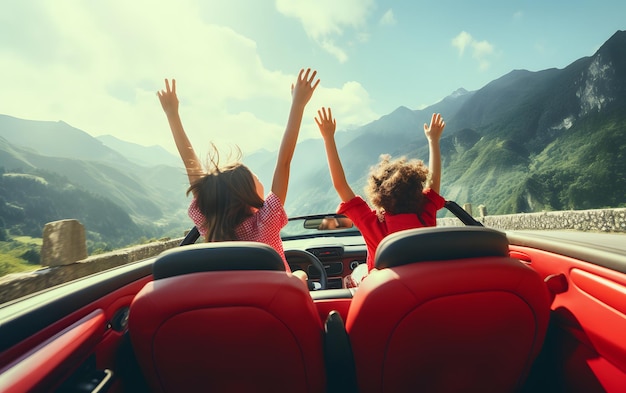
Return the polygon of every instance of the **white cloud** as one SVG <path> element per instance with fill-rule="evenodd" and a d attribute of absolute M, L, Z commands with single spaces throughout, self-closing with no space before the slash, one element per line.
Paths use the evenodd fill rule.
<path fill-rule="evenodd" d="M 285 16 L 298 19 L 302 25 L 307 35 L 321 47 L 334 56 L 341 62 L 345 62 L 347 58 L 344 50 L 334 43 L 330 46 L 331 37 L 338 37 L 343 35 L 346 29 L 352 29 L 357 31 L 365 26 L 368 17 L 374 6 L 374 0 L 276 0 L 275 4 L 278 11 Z"/>
<path fill-rule="evenodd" d="M 485 70 L 490 67 L 490 62 L 486 58 L 493 54 L 494 50 L 493 45 L 486 41 L 473 41 L 472 44 L 473 51 L 472 56 L 474 58 L 479 62 L 479 67 L 481 70 Z"/>
<path fill-rule="evenodd" d="M 348 60 L 348 56 L 342 49 L 335 45 L 334 41 L 324 39 L 319 43 L 322 48 L 329 53 L 336 57 L 340 63 L 344 63 Z"/>
<path fill-rule="evenodd" d="M 490 63 L 488 59 L 494 52 L 494 46 L 486 40 L 478 41 L 472 37 L 469 33 L 463 31 L 452 40 L 452 45 L 458 49 L 460 58 L 464 55 L 465 50 L 469 47 L 472 51 L 472 57 L 478 61 L 480 71 L 481 70 L 485 70 L 490 67 Z"/>
<path fill-rule="evenodd" d="M 471 44 L 472 40 L 473 40 L 472 36 L 468 33 L 464 31 L 463 31 L 458 35 L 452 39 L 452 45 L 457 48 L 458 48 L 459 52 L 459 56 L 463 56 L 466 47 Z"/>
<path fill-rule="evenodd" d="M 59 0 L 38 9 L 40 20 L 32 20 L 33 25 L 46 26 L 45 34 L 30 41 L 34 45 L 23 45 L 35 31 L 27 24 L 14 24 L 19 28 L 12 31 L 11 45 L 0 46 L 0 62 L 6 75 L 0 95 L 0 113 L 26 119 L 51 121 L 62 120 L 93 135 L 110 134 L 120 139 L 145 145 L 159 144 L 173 151 L 174 147 L 166 119 L 160 107 L 155 91 L 164 88 L 163 78 L 177 78 L 181 117 L 187 133 L 199 152 L 208 151 L 209 141 L 215 141 L 220 146 L 240 146 L 245 154 L 260 148 L 276 149 L 282 136 L 290 103 L 289 86 L 296 80 L 298 70 L 281 71 L 266 69 L 258 53 L 256 42 L 228 27 L 205 23 L 195 0 L 164 2 L 111 0 L 106 2 L 85 2 L 69 0 Z M 343 111 L 337 112 L 347 119 L 361 119 L 363 124 L 374 117 L 365 89 L 356 94 L 353 87 L 334 88 L 321 84 L 306 110 L 302 128 L 303 135 L 318 136 L 313 119 L 317 107 L 335 102 L 345 103 Z M 248 102 L 263 102 L 285 110 L 276 116 L 252 105 Z M 339 58 L 347 55 L 329 39 L 322 43 Z M 30 9 L 21 14 L 35 17 Z M 316 101 L 317 97 L 325 97 L 327 101 Z M 21 7 L 22 3 L 14 3 L 13 8 Z"/>
<path fill-rule="evenodd" d="M 488 55 L 492 54 L 494 50 L 492 45 L 489 42 L 485 41 L 473 41 L 472 46 L 474 50 L 472 55 L 476 58 L 481 58 Z"/>
<path fill-rule="evenodd" d="M 371 99 L 368 93 L 362 85 L 355 81 L 350 81 L 345 83 L 339 88 L 328 88 L 316 93 L 312 100 L 310 107 L 315 115 L 317 110 L 323 106 L 332 108 L 333 115 L 337 120 L 337 129 L 345 129 L 366 124 L 380 117 L 380 115 L 376 113 L 371 109 L 372 105 Z M 305 137 L 320 137 L 318 127 L 313 127 L 313 133 L 305 132 Z M 309 125 L 314 126 L 316 124 L 312 123 Z"/>
<path fill-rule="evenodd" d="M 397 23 L 392 9 L 389 9 L 381 18 L 379 24 L 385 26 L 389 26 L 394 25 Z"/>

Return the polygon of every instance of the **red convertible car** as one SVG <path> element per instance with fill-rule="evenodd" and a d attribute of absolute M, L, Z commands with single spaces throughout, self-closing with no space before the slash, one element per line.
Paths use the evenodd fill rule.
<path fill-rule="evenodd" d="M 626 257 L 620 235 L 582 234 L 578 240 L 556 232 L 505 232 L 483 227 L 451 201 L 447 206 L 461 221 L 458 226 L 415 229 L 392 234 L 381 243 L 375 257 L 376 267 L 357 288 L 346 288 L 344 278 L 367 259 L 362 235 L 343 218 L 330 215 L 293 218 L 282 233 L 290 267 L 307 271 L 310 285 L 284 272 L 284 265 L 274 250 L 262 244 L 247 242 L 195 243 L 197 232 L 193 230 L 180 246 L 152 258 L 90 276 L 0 306 L 0 392 L 508 392 L 626 392 Z"/>

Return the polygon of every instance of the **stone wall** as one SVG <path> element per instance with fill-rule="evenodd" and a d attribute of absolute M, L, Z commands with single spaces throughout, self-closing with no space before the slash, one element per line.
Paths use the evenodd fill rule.
<path fill-rule="evenodd" d="M 618 209 L 606 209 L 548 212 L 505 215 L 474 217 L 485 226 L 502 230 L 572 230 L 598 232 L 626 233 L 626 208 L 620 208 Z M 458 219 L 451 218 L 438 219 L 438 225 L 443 226 L 462 226 Z"/>
<path fill-rule="evenodd" d="M 48 267 L 32 272 L 10 274 L 0 278 L 0 304 L 58 285 L 109 269 L 155 256 L 168 249 L 178 246 L 183 239 L 167 239 L 91 256 L 72 263 L 66 263 Z M 58 260 L 66 260 L 64 257 Z"/>
<path fill-rule="evenodd" d="M 56 257 L 54 265 L 31 273 L 11 274 L 0 278 L 0 304 L 37 292 L 41 290 L 121 265 L 155 256 L 163 251 L 177 246 L 183 239 L 168 239 L 88 257 L 75 262 L 68 261 L 62 257 Z M 504 230 L 571 230 L 603 232 L 626 233 L 626 208 L 551 212 L 490 216 L 484 216 L 486 209 L 479 207 L 479 214 L 484 214 L 476 219 L 488 227 Z M 456 218 L 443 218 L 438 220 L 438 226 L 460 226 L 464 225 Z M 81 230 L 82 226 L 73 224 L 66 225 L 55 224 L 57 228 L 69 228 L 73 231 Z M 471 205 L 464 205 L 465 210 L 472 212 Z M 69 238 L 74 239 L 81 234 L 73 233 Z M 57 238 L 64 238 L 56 233 L 52 236 Z"/>

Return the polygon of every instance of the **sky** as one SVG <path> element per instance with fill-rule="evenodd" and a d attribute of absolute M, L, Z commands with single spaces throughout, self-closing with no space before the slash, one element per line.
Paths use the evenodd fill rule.
<path fill-rule="evenodd" d="M 198 154 L 206 154 L 212 141 L 221 150 L 239 147 L 245 155 L 259 149 L 277 150 L 286 124 L 291 101 L 290 87 L 303 67 L 317 70 L 320 83 L 305 111 L 299 139 L 320 137 L 313 119 L 321 106 L 332 108 L 340 130 L 357 128 L 404 106 L 415 110 L 434 104 L 461 87 L 472 92 L 515 69 L 538 71 L 550 68 L 563 68 L 581 57 L 590 56 L 618 30 L 626 30 L 626 2 L 622 0 L 519 1 L 327 0 L 20 0 L 0 3 L 0 63 L 4 78 L 0 92 L 0 113 L 28 120 L 63 121 L 94 136 L 109 135 L 145 146 L 160 145 L 172 152 L 176 152 L 169 128 L 155 92 L 164 87 L 164 78 L 176 78 L 183 125 Z"/>

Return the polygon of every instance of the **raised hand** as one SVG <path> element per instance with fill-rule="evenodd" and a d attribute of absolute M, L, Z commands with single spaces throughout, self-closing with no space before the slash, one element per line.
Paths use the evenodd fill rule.
<path fill-rule="evenodd" d="M 438 113 L 433 113 L 430 125 L 424 124 L 424 133 L 428 140 L 434 140 L 438 141 L 442 134 L 445 127 L 445 123 L 442 116 Z"/>
<path fill-rule="evenodd" d="M 326 108 L 322 107 L 321 109 L 317 111 L 318 115 L 315 119 L 315 123 L 316 122 L 324 139 L 330 138 L 334 138 L 334 135 L 336 127 L 336 120 L 332 118 L 332 113 L 330 107 L 326 112 Z"/>
<path fill-rule="evenodd" d="M 303 107 L 307 104 L 311 97 L 315 89 L 318 85 L 320 81 L 319 79 L 315 80 L 317 72 L 314 70 L 311 74 L 311 69 L 307 67 L 306 71 L 303 69 L 301 69 L 298 77 L 296 83 L 291 85 L 292 99 L 292 103 Z"/>
<path fill-rule="evenodd" d="M 331 109 L 322 107 L 318 112 L 318 116 L 315 120 L 319 128 L 322 135 L 327 156 L 328 164 L 332 183 L 342 201 L 347 202 L 356 196 L 347 182 L 334 137 L 336 126 L 336 120 L 333 119 Z"/>
<path fill-rule="evenodd" d="M 204 175 L 203 169 L 189 140 L 184 130 L 178 111 L 179 105 L 179 101 L 176 94 L 176 82 L 174 78 L 170 87 L 169 79 L 165 79 L 165 89 L 157 92 L 160 101 L 163 109 L 167 117 L 170 127 L 177 149 L 184 164 L 187 172 L 190 184 L 193 184 Z M 196 191 L 193 191 L 195 197 Z"/>
<path fill-rule="evenodd" d="M 316 72 L 308 68 L 307 70 L 301 69 L 296 82 L 291 85 L 292 101 L 287 124 L 279 150 L 271 188 L 272 192 L 279 198 L 284 205 L 289 181 L 290 167 L 298 137 L 305 107 L 319 83 L 319 79 L 315 80 Z"/>
<path fill-rule="evenodd" d="M 168 79 L 165 79 L 165 89 L 157 92 L 160 101 L 163 109 L 166 115 L 174 114 L 178 113 L 179 101 L 176 94 L 176 80 L 172 78 L 172 82 L 171 89 Z"/>
<path fill-rule="evenodd" d="M 428 140 L 429 150 L 429 178 L 427 181 L 426 186 L 438 193 L 440 192 L 441 174 L 442 170 L 441 165 L 440 138 L 445 127 L 445 123 L 442 117 L 439 113 L 433 113 L 429 127 L 424 123 L 424 131 L 425 135 Z"/>

